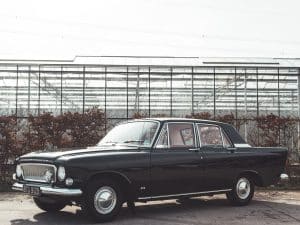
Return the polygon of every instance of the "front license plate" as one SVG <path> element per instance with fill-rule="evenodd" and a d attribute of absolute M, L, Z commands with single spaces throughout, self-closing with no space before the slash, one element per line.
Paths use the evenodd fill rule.
<path fill-rule="evenodd" d="M 23 190 L 24 192 L 34 196 L 39 196 L 40 194 L 40 188 L 35 186 L 24 185 L 23 188 Z"/>

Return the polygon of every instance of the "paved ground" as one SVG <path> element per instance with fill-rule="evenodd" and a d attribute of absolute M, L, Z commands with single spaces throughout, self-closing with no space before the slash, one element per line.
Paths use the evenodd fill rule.
<path fill-rule="evenodd" d="M 233 207 L 229 205 L 223 195 L 212 197 L 206 197 L 196 198 L 180 204 L 175 201 L 150 202 L 147 204 L 137 204 L 137 215 L 132 215 L 130 211 L 124 206 L 119 217 L 113 222 L 108 224 L 129 225 L 157 225 L 161 224 L 168 225 L 197 224 L 202 224 L 206 225 L 211 224 L 229 225 L 241 224 L 245 225 L 250 224 L 257 224 L 261 225 L 266 224 L 274 225 L 281 224 L 300 224 L 300 191 L 287 192 L 283 191 L 277 192 L 278 191 L 265 192 L 259 191 L 255 196 L 254 200 L 249 206 L 243 207 Z M 63 211 L 53 214 L 43 212 L 36 207 L 29 196 L 11 193 L 0 193 L 0 225 L 52 225 L 93 224 L 90 220 L 82 215 L 79 208 L 75 207 L 66 207 Z"/>

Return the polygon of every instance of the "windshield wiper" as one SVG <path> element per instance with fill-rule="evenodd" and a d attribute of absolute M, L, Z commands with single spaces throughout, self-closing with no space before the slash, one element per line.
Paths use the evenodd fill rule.
<path fill-rule="evenodd" d="M 145 141 L 143 140 L 128 140 L 126 141 L 122 142 L 124 143 L 141 143 Z"/>

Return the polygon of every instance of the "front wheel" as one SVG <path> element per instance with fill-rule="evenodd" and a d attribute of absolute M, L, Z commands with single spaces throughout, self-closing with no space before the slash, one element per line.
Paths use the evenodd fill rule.
<path fill-rule="evenodd" d="M 87 214 L 91 215 L 97 222 L 105 222 L 113 220 L 119 212 L 123 204 L 122 193 L 120 189 L 118 184 L 113 181 L 104 179 L 106 180 L 93 181 L 89 184 L 87 190 L 85 198 L 85 203 L 83 207 Z"/>
<path fill-rule="evenodd" d="M 50 201 L 46 201 L 45 199 L 37 197 L 34 197 L 33 199 L 35 203 L 41 210 L 49 212 L 55 212 L 59 211 L 65 207 L 66 205 L 66 203 L 64 202 Z"/>
<path fill-rule="evenodd" d="M 226 193 L 227 198 L 233 206 L 234 205 L 239 206 L 243 206 L 249 204 L 253 197 L 254 193 L 254 184 L 251 178 L 245 177 L 244 178 L 243 176 L 238 178 L 233 187 L 232 191 Z"/>

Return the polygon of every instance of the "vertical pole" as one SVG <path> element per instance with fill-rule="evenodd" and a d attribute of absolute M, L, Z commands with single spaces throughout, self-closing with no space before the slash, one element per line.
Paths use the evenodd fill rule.
<path fill-rule="evenodd" d="M 60 103 L 61 108 L 60 106 L 60 113 L 62 116 L 63 110 L 63 66 L 61 66 L 61 75 L 60 73 L 61 77 L 60 76 L 61 80 L 60 93 L 61 96 L 60 97 L 61 102 Z"/>
<path fill-rule="evenodd" d="M 213 111 L 214 115 L 213 113 L 214 121 L 216 117 L 216 80 L 215 67 L 213 67 Z"/>
<path fill-rule="evenodd" d="M 139 113 L 139 93 L 140 89 L 139 91 L 140 87 L 140 69 L 138 66 L 137 79 L 136 91 L 135 102 L 135 112 Z"/>
<path fill-rule="evenodd" d="M 40 83 L 41 77 L 40 68 L 40 64 L 38 67 L 38 116 L 40 116 Z"/>
<path fill-rule="evenodd" d="M 15 112 L 17 118 L 18 116 L 18 95 L 19 81 L 19 65 L 17 65 L 17 74 L 15 75 L 17 75 L 16 79 L 17 77 L 16 82 L 16 105 L 15 103 L 16 107 Z"/>
<path fill-rule="evenodd" d="M 129 70 L 127 65 L 126 70 L 126 111 L 127 121 L 129 118 Z"/>
<path fill-rule="evenodd" d="M 245 128 L 244 126 L 245 132 L 245 140 L 247 143 L 247 135 L 248 137 L 247 130 L 247 126 L 248 120 L 247 115 L 248 117 L 247 112 L 247 80 L 246 69 L 245 67 L 244 82 L 244 113 L 246 121 L 245 122 Z"/>
<path fill-rule="evenodd" d="M 259 85 L 258 81 L 259 83 L 258 74 L 258 69 L 256 66 L 256 94 L 257 110 L 257 118 L 259 115 L 259 94 L 258 96 L 259 92 L 258 94 L 259 89 Z M 259 133 L 259 129 L 257 126 L 257 140 L 258 146 L 260 142 Z"/>
<path fill-rule="evenodd" d="M 191 107 L 191 112 L 193 116 L 194 114 L 194 67 L 192 67 L 191 82 L 191 96 L 192 94 L 191 98 L 192 102 Z"/>
<path fill-rule="evenodd" d="M 235 124 L 237 128 L 238 122 L 238 111 L 237 96 L 237 70 L 235 66 L 234 82 L 235 88 Z"/>
<path fill-rule="evenodd" d="M 29 64 L 28 69 L 28 99 L 27 112 L 26 117 L 27 115 L 27 122 L 28 120 L 28 116 L 30 113 L 30 107 L 31 101 L 30 103 L 31 98 L 30 100 L 31 94 L 31 67 Z M 26 142 L 26 146 L 28 149 L 30 145 L 31 147 L 31 132 L 29 124 L 28 127 L 29 132 L 28 137 L 28 141 Z"/>
<path fill-rule="evenodd" d="M 277 94 L 278 100 L 277 98 L 278 102 L 278 117 L 280 118 L 281 115 L 279 114 L 281 113 L 280 110 L 280 75 L 279 66 L 277 69 Z M 279 123 L 279 127 L 278 130 L 279 128 L 278 134 L 279 132 L 278 139 L 279 145 L 281 145 L 281 127 Z"/>
<path fill-rule="evenodd" d="M 257 112 L 257 118 L 259 115 L 259 81 L 258 72 L 258 68 L 256 68 L 256 98 Z"/>
<path fill-rule="evenodd" d="M 172 88 L 173 82 L 173 69 L 171 66 L 170 71 L 170 115 L 172 118 L 173 112 L 173 108 L 172 110 L 173 104 L 172 100 L 173 94 L 173 86 Z"/>
<path fill-rule="evenodd" d="M 28 97 L 27 102 L 28 100 L 27 111 L 27 115 L 30 114 L 30 107 L 31 101 L 30 103 L 31 98 L 30 100 L 31 94 L 31 67 L 29 64 L 28 69 Z"/>
<path fill-rule="evenodd" d="M 83 100 L 82 98 L 83 102 L 82 112 L 84 115 L 85 109 L 85 71 L 86 69 L 84 65 L 83 67 L 83 97 L 82 95 Z"/>
<path fill-rule="evenodd" d="M 298 68 L 297 84 L 297 92 L 298 108 L 298 127 L 297 132 L 298 130 L 297 134 L 298 142 L 298 151 L 300 154 L 300 68 Z"/>
<path fill-rule="evenodd" d="M 104 95 L 104 104 L 105 120 L 105 134 L 107 131 L 107 108 L 106 110 L 107 106 L 107 89 L 106 91 L 107 87 L 107 68 L 105 65 L 105 80 Z"/>
<path fill-rule="evenodd" d="M 149 89 L 148 90 L 148 116 L 151 117 L 151 82 L 150 71 L 150 67 L 149 65 L 148 72 L 148 85 Z"/>

